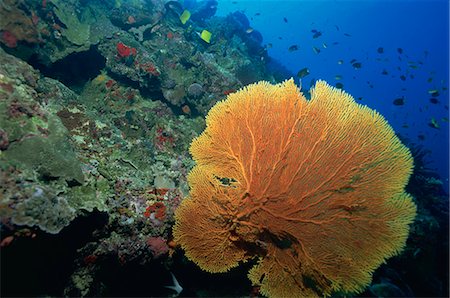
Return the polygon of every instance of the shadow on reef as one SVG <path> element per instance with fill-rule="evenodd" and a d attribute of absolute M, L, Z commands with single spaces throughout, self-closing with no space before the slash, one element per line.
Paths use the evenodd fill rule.
<path fill-rule="evenodd" d="M 73 261 L 77 254 L 77 249 L 94 240 L 92 235 L 95 230 L 100 228 L 107 223 L 107 217 L 105 213 L 98 212 L 94 212 L 83 217 L 79 217 L 74 220 L 71 225 L 56 235 L 38 232 L 34 236 L 28 237 L 21 237 L 17 240 L 7 247 L 2 248 L 1 253 L 1 283 L 2 287 L 1 297 L 16 296 L 41 296 L 39 295 L 61 296 L 69 278 L 73 271 Z"/>
<path fill-rule="evenodd" d="M 80 91 L 86 83 L 100 74 L 101 70 L 105 67 L 106 59 L 100 54 L 95 46 L 91 46 L 87 51 L 73 53 L 50 65 L 46 65 L 41 63 L 36 55 L 32 56 L 29 60 L 28 63 L 41 72 L 45 76 L 58 80 L 71 89 L 75 91 Z"/>

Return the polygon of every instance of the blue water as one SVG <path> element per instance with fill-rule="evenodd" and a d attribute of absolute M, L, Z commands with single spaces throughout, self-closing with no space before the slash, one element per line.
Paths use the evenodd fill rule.
<path fill-rule="evenodd" d="M 268 53 L 295 74 L 301 69 L 308 67 L 311 73 L 302 79 L 303 88 L 309 88 L 311 79 L 323 79 L 334 85 L 339 82 L 343 84 L 343 89 L 357 98 L 362 98 L 360 102 L 380 112 L 386 118 L 397 133 L 430 152 L 427 159 L 429 168 L 437 170 L 448 191 L 449 146 L 448 107 L 449 95 L 448 91 L 449 77 L 449 2 L 444 0 L 426 1 L 241 1 L 220 1 L 217 15 L 226 15 L 237 10 L 242 11 L 248 16 L 252 28 L 261 32 L 264 38 L 263 44 L 269 45 Z M 439 92 L 437 105 L 430 103 L 431 96 L 428 91 L 436 88 Z M 393 99 L 404 97 L 404 106 L 393 105 Z M 355 69 L 350 62 L 353 58 L 362 64 L 361 68 Z M 433 117 L 440 128 L 434 128 L 429 125 Z M 312 30 L 316 30 L 322 33 L 320 37 L 314 38 Z M 298 51 L 287 50 L 292 45 L 298 45 Z M 378 47 L 383 47 L 384 53 L 378 53 Z M 335 75 L 343 76 L 341 80 L 336 80 Z M 320 49 L 320 53 L 315 53 L 313 47 Z M 382 74 L 383 70 L 387 71 L 387 75 Z M 338 60 L 343 60 L 343 64 L 339 64 Z M 400 79 L 403 74 L 405 80 Z M 401 55 L 398 48 L 402 49 Z"/>

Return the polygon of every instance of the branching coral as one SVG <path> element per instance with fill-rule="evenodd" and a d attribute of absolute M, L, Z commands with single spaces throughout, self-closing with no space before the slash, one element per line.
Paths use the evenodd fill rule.
<path fill-rule="evenodd" d="M 207 115 L 207 129 L 191 144 L 191 152 L 196 164 L 188 178 L 191 189 L 190 195 L 177 210 L 174 237 L 186 252 L 186 256 L 208 272 L 224 272 L 250 258 L 259 257 L 259 262 L 249 271 L 249 277 L 253 283 L 261 286 L 261 292 L 267 296 L 282 297 L 329 295 L 335 291 L 360 292 L 369 284 L 374 270 L 388 258 L 399 253 L 405 245 L 411 223 L 415 217 L 416 207 L 410 195 L 403 191 L 412 171 L 413 163 L 409 150 L 402 144 L 384 118 L 376 112 L 355 102 L 351 96 L 319 80 L 316 85 L 308 102 L 291 80 L 277 86 L 262 82 L 247 87 L 215 105 Z"/>

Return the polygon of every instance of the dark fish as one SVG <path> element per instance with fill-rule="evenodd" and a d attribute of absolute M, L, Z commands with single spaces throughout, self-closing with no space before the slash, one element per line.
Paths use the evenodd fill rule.
<path fill-rule="evenodd" d="M 360 69 L 362 66 L 363 65 L 359 62 L 356 62 L 351 65 L 356 69 Z"/>
<path fill-rule="evenodd" d="M 333 45 L 338 45 L 340 43 L 338 42 L 333 42 Z"/>
<path fill-rule="evenodd" d="M 320 49 L 316 47 L 313 47 L 313 50 L 316 54 L 320 53 Z"/>
<path fill-rule="evenodd" d="M 319 37 L 323 34 L 322 33 L 318 31 L 314 33 L 313 37 L 314 39 Z"/>
<path fill-rule="evenodd" d="M 433 80 L 432 76 L 431 78 L 430 76 L 427 80 L 428 83 L 431 83 Z"/>
<path fill-rule="evenodd" d="M 350 37 L 351 37 L 351 35 L 347 33 L 344 33 L 345 36 Z"/>
<path fill-rule="evenodd" d="M 409 128 L 409 125 L 405 123 L 401 126 L 404 128 Z"/>
<path fill-rule="evenodd" d="M 384 75 L 388 75 L 388 71 L 384 69 L 383 70 L 381 74 Z"/>
<path fill-rule="evenodd" d="M 336 88 L 339 89 L 343 89 L 344 85 L 343 84 L 338 82 L 337 84 L 336 82 Z"/>
<path fill-rule="evenodd" d="M 401 106 L 404 105 L 404 97 L 400 97 L 402 98 L 397 98 L 393 100 L 393 104 L 397 106 Z"/>
<path fill-rule="evenodd" d="M 425 140 L 425 135 L 421 134 L 419 134 L 418 137 L 418 139 L 422 141 Z"/>
<path fill-rule="evenodd" d="M 339 31 L 340 31 L 340 30 L 339 26 L 335 25 L 336 30 Z"/>
<path fill-rule="evenodd" d="M 284 39 L 280 36 L 277 38 L 280 40 Z"/>
<path fill-rule="evenodd" d="M 434 104 L 438 104 L 439 102 L 439 100 L 438 99 L 433 97 L 434 98 L 431 98 L 429 99 L 430 103 Z"/>
<path fill-rule="evenodd" d="M 403 52 L 403 49 L 401 48 L 397 48 L 397 52 L 400 54 L 404 53 Z"/>
<path fill-rule="evenodd" d="M 352 64 L 358 60 L 355 59 L 353 59 L 349 62 Z"/>
<path fill-rule="evenodd" d="M 260 16 L 262 14 L 258 12 L 254 14 L 256 15 L 254 16 Z"/>
<path fill-rule="evenodd" d="M 285 16 L 283 19 L 285 23 L 288 23 L 288 20 Z"/>
<path fill-rule="evenodd" d="M 363 97 L 358 97 L 357 100 L 361 101 L 362 99 L 363 101 Z"/>
<path fill-rule="evenodd" d="M 379 47 L 377 50 L 378 53 L 382 54 L 384 51 L 383 47 Z"/>
<path fill-rule="evenodd" d="M 297 74 L 297 77 L 302 78 L 310 74 L 309 70 L 308 68 L 304 68 L 300 70 L 299 70 Z"/>
<path fill-rule="evenodd" d="M 289 52 L 297 51 L 298 49 L 298 45 L 291 45 L 288 49 Z"/>
<path fill-rule="evenodd" d="M 314 33 L 319 32 L 315 29 L 312 29 L 311 32 Z"/>
<path fill-rule="evenodd" d="M 400 78 L 403 82 L 404 81 L 406 80 L 406 76 L 405 75 L 401 75 Z"/>

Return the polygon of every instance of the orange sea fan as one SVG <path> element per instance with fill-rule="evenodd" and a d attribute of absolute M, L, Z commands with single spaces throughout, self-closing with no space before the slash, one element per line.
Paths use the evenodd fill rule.
<path fill-rule="evenodd" d="M 399 140 L 384 118 L 377 112 L 355 102 L 351 96 L 319 80 L 311 93 L 311 100 L 306 100 L 294 83 L 290 80 L 278 85 L 261 82 L 248 86 L 215 105 L 208 114 L 206 130 L 191 144 L 191 152 L 196 164 L 188 178 L 191 189 L 190 197 L 184 200 L 176 212 L 176 222 L 173 233 L 175 240 L 185 250 L 187 257 L 209 272 L 224 272 L 250 258 L 259 257 L 258 263 L 248 272 L 250 280 L 261 287 L 261 292 L 267 296 L 284 297 L 330 295 L 333 291 L 360 292 L 370 283 L 373 271 L 388 258 L 399 253 L 405 245 L 411 223 L 416 215 L 416 207 L 410 195 L 403 191 L 412 170 L 413 164 L 410 152 Z"/>

